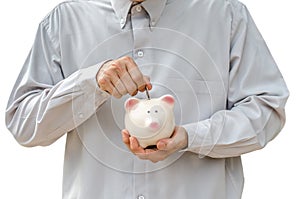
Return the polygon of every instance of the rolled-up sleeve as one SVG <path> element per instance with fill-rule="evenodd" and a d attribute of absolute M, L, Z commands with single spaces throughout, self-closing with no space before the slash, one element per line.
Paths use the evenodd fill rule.
<path fill-rule="evenodd" d="M 190 151 L 197 153 L 201 156 L 210 156 L 215 158 L 232 157 L 253 151 L 262 148 L 278 134 L 283 127 L 285 122 L 285 113 L 284 109 L 289 93 L 283 78 L 262 37 L 244 4 L 238 3 L 233 6 L 232 17 L 233 15 L 230 54 L 230 67 L 228 79 L 227 109 L 216 112 L 209 119 L 195 123 L 184 125 L 188 133 L 189 143 L 186 151 Z"/>
<path fill-rule="evenodd" d="M 16 140 L 22 145 L 26 146 L 49 145 L 66 133 L 72 130 L 89 118 L 96 110 L 109 96 L 106 92 L 101 91 L 98 87 L 95 76 L 102 63 L 76 71 L 71 75 L 67 77 L 64 76 L 61 64 L 61 57 L 58 33 L 59 31 L 59 18 L 56 10 L 55 10 L 40 23 L 33 46 L 18 78 L 11 94 L 6 111 L 6 123 L 7 127 L 12 133 Z"/>

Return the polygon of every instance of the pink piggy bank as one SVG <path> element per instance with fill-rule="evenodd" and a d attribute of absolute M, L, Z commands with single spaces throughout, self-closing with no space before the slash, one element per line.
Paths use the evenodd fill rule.
<path fill-rule="evenodd" d="M 165 95 L 159 98 L 145 99 L 129 98 L 125 103 L 125 108 L 126 112 L 125 117 L 125 128 L 129 131 L 130 135 L 136 137 L 139 142 L 140 146 L 144 148 L 151 145 L 155 145 L 159 139 L 167 138 L 171 136 L 175 127 L 174 114 L 173 110 L 175 101 L 173 96 L 169 95 Z"/>

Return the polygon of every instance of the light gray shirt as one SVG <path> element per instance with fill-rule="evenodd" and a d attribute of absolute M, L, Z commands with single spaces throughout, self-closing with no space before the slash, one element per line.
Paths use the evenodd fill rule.
<path fill-rule="evenodd" d="M 264 41 L 245 6 L 236 0 L 147 0 L 140 4 L 132 6 L 130 0 L 75 0 L 61 3 L 46 16 L 39 26 L 34 44 L 13 89 L 7 108 L 6 117 L 6 125 L 20 144 L 26 146 L 49 145 L 67 133 L 63 186 L 63 199 L 96 199 L 103 198 L 130 199 L 137 198 L 164 199 L 169 198 L 236 199 L 241 197 L 243 185 L 243 173 L 240 155 L 262 148 L 279 133 L 285 122 L 284 107 L 289 94 L 284 81 Z M 175 153 L 165 160 L 157 163 L 138 159 L 127 149 L 122 140 L 120 131 L 124 128 L 124 102 L 129 96 L 118 99 L 112 98 L 98 87 L 94 76 L 105 61 L 123 56 L 132 56 L 143 73 L 151 78 L 153 88 L 150 92 L 152 97 L 158 97 L 164 94 L 172 94 L 175 98 L 175 123 L 184 127 L 188 133 L 188 148 Z M 136 97 L 145 98 L 145 93 L 139 93 Z"/>

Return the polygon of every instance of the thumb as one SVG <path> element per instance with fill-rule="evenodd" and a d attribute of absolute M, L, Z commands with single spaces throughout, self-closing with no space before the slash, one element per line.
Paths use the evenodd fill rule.
<path fill-rule="evenodd" d="M 150 77 L 148 76 L 144 76 L 144 80 L 146 84 L 148 90 L 151 90 L 152 88 L 152 84 L 150 82 Z"/>
<path fill-rule="evenodd" d="M 157 142 L 157 148 L 160 150 L 168 150 L 169 149 L 171 144 L 170 140 L 161 140 Z"/>

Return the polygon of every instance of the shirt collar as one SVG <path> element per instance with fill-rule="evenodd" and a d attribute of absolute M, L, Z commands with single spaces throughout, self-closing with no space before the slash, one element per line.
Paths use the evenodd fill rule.
<path fill-rule="evenodd" d="M 145 1 L 141 3 L 141 4 L 150 16 L 150 26 L 155 26 L 161 15 L 165 7 L 167 0 L 145 0 Z M 123 28 L 125 26 L 127 18 L 132 2 L 131 0 L 111 0 L 111 3 L 114 10 L 119 20 L 121 28 Z"/>

